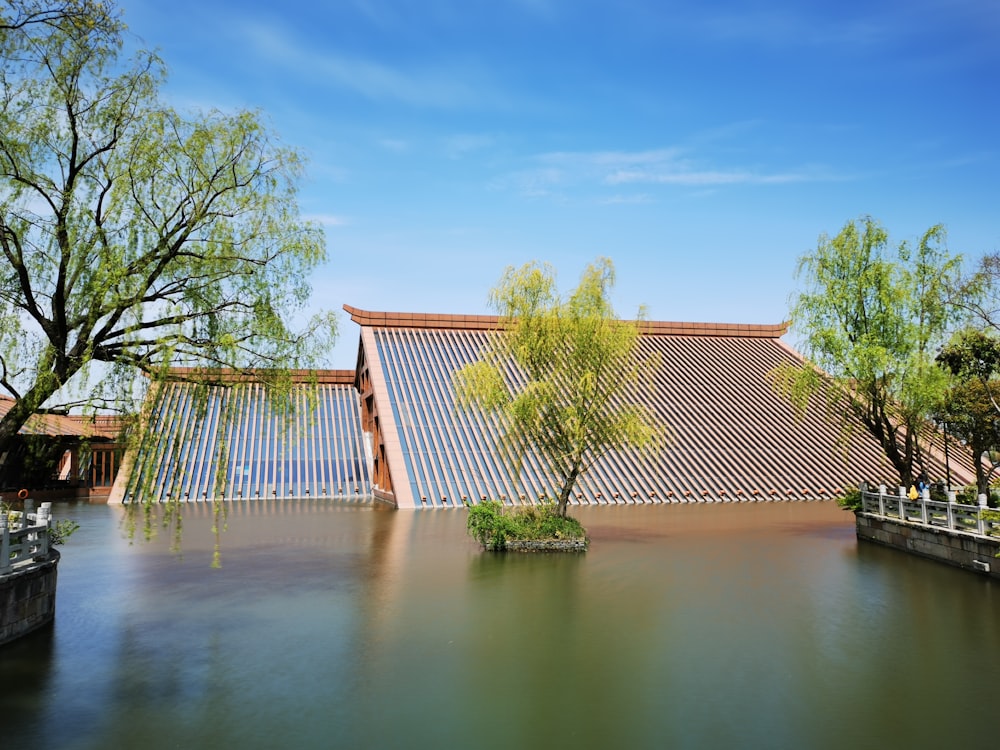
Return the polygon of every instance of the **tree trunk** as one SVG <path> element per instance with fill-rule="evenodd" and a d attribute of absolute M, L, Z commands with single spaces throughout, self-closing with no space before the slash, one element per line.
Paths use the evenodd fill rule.
<path fill-rule="evenodd" d="M 989 497 L 989 476 L 986 471 L 982 459 L 983 451 L 978 449 L 977 445 L 973 444 L 974 453 L 973 460 L 976 476 L 977 494 L 985 494 Z"/>
<path fill-rule="evenodd" d="M 572 468 L 566 478 L 560 491 L 558 502 L 558 512 L 559 516 L 565 518 L 567 514 L 568 501 L 573 488 L 580 472 L 579 464 L 575 464 Z"/>

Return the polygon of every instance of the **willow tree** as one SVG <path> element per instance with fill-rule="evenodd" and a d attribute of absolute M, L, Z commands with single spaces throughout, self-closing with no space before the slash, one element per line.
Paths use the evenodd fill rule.
<path fill-rule="evenodd" d="M 932 417 L 947 384 L 947 374 L 935 364 L 935 355 L 947 339 L 958 312 L 948 301 L 959 271 L 960 258 L 951 256 L 944 246 L 945 233 L 941 226 L 930 227 L 915 245 L 905 242 L 891 247 L 887 232 L 873 219 L 867 217 L 847 223 L 836 237 L 821 236 L 815 251 L 800 258 L 798 276 L 804 283 L 792 305 L 793 330 L 797 333 L 801 350 L 816 368 L 785 367 L 777 372 L 779 385 L 803 408 L 812 394 L 822 393 L 830 410 L 847 429 L 859 422 L 879 443 L 902 483 L 908 487 L 924 464 Z"/>
<path fill-rule="evenodd" d="M 503 431 L 499 449 L 519 474 L 528 453 L 536 455 L 552 474 L 559 515 L 565 516 L 572 489 L 579 478 L 609 450 L 648 448 L 664 434 L 656 414 L 630 397 L 631 391 L 651 378 L 659 363 L 655 358 L 639 356 L 636 345 L 642 320 L 622 321 L 615 314 L 608 296 L 615 282 L 612 261 L 603 258 L 586 268 L 576 289 L 565 299 L 558 293 L 553 268 L 535 263 L 507 269 L 490 296 L 490 306 L 499 314 L 499 330 L 479 360 L 458 370 L 454 380 L 459 406 L 500 414 Z"/>
<path fill-rule="evenodd" d="M 135 402 L 136 384 L 164 378 L 168 367 L 235 368 L 259 374 L 312 365 L 315 346 L 333 333 L 331 318 L 321 314 L 297 334 L 288 325 L 308 299 L 308 272 L 325 258 L 321 229 L 302 220 L 295 196 L 303 165 L 296 152 L 280 145 L 255 112 L 180 113 L 166 104 L 159 91 L 165 77 L 163 61 L 147 50 L 126 59 L 122 54 L 124 28 L 119 14 L 108 3 L 78 0 L 47 6 L 31 0 L 8 0 L 0 12 L 0 204 L 0 386 L 15 402 L 0 422 L 0 455 L 30 415 L 41 407 L 123 407 Z"/>
<path fill-rule="evenodd" d="M 979 329 L 967 329 L 960 332 L 937 354 L 936 361 L 953 376 L 952 383 L 945 394 L 937 416 L 945 425 L 948 433 L 960 437 L 970 451 L 976 476 L 977 494 L 989 494 L 990 479 L 1000 468 L 998 453 L 1000 448 L 1000 340 L 993 334 Z"/>
<path fill-rule="evenodd" d="M 92 24 L 96 27 L 102 21 L 101 17 L 112 14 L 110 3 L 104 2 L 97 3 L 85 0 L 64 0 L 60 3 L 43 0 L 4 0 L 4 8 L 0 17 L 0 30 L 9 30 L 20 29 L 33 24 L 51 24 L 73 18 Z"/>

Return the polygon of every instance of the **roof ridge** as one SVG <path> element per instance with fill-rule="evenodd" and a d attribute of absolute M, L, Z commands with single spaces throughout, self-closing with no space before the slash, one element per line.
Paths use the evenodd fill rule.
<path fill-rule="evenodd" d="M 486 330 L 498 327 L 501 317 L 493 315 L 470 315 L 427 313 L 368 311 L 344 303 L 343 308 L 351 317 L 352 321 L 363 327 L 392 328 L 418 328 Z M 790 328 L 790 320 L 777 324 L 758 324 L 656 321 L 640 321 L 643 335 L 704 336 L 717 336 L 743 338 L 781 338 Z"/>
<path fill-rule="evenodd" d="M 262 370 L 254 370 L 247 372 L 227 368 L 211 367 L 168 367 L 167 380 L 188 380 L 212 384 L 250 382 L 255 380 L 254 373 Z M 356 371 L 352 369 L 333 369 L 317 368 L 315 369 L 290 369 L 289 373 L 293 383 L 298 383 L 314 381 L 318 384 L 333 384 L 350 385 L 354 383 Z"/>

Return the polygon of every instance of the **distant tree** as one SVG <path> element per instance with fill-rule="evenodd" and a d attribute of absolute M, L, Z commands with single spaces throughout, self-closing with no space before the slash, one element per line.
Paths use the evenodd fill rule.
<path fill-rule="evenodd" d="M 285 368 L 309 366 L 333 332 L 332 317 L 321 315 L 298 334 L 288 324 L 308 298 L 308 272 L 326 257 L 322 232 L 301 218 L 295 197 L 303 163 L 295 152 L 280 145 L 254 112 L 181 115 L 159 97 L 165 67 L 155 54 L 141 50 L 128 62 L 121 57 L 124 26 L 110 3 L 78 0 L 47 4 L 33 0 L 7 0 L 0 14 L 0 350 L 0 388 L 16 401 L 0 422 L 0 455 L 32 413 L 44 406 L 124 407 L 135 402 L 137 383 L 160 379 L 172 365 L 206 368 L 230 367 L 278 378 Z"/>
<path fill-rule="evenodd" d="M 988 494 L 991 477 L 1000 467 L 993 458 L 1000 447 L 1000 380 L 1000 340 L 982 330 L 969 329 L 959 333 L 937 356 L 936 360 L 954 376 L 954 381 L 945 393 L 937 416 L 947 424 L 948 432 L 961 438 L 971 450 L 977 481 L 977 493 Z"/>
<path fill-rule="evenodd" d="M 652 412 L 627 397 L 629 391 L 652 376 L 659 361 L 639 355 L 635 348 L 641 321 L 621 321 L 616 317 L 608 296 L 614 282 L 614 268 L 609 259 L 600 259 L 585 270 L 575 291 L 565 299 L 558 294 L 553 268 L 535 263 L 508 268 L 489 298 L 500 319 L 499 330 L 480 359 L 457 372 L 454 381 L 459 403 L 463 408 L 477 408 L 500 414 L 505 428 L 501 449 L 519 473 L 526 454 L 534 451 L 554 477 L 559 516 L 565 516 L 571 491 L 579 478 L 609 450 L 649 447 L 663 436 L 663 427 Z"/>
<path fill-rule="evenodd" d="M 982 257 L 972 272 L 963 277 L 957 290 L 953 296 L 953 302 L 969 314 L 972 329 L 981 331 L 988 337 L 977 342 L 965 342 L 980 348 L 979 355 L 989 355 L 989 349 L 1000 335 L 1000 253 L 993 253 Z"/>
<path fill-rule="evenodd" d="M 816 368 L 782 367 L 776 373 L 778 385 L 803 409 L 813 394 L 824 393 L 828 408 L 848 427 L 855 418 L 879 443 L 904 485 L 910 485 L 924 462 L 923 448 L 932 428 L 929 420 L 947 385 L 947 376 L 934 362 L 936 352 L 945 343 L 959 312 L 948 300 L 958 277 L 960 258 L 950 256 L 944 246 L 945 233 L 941 225 L 930 228 L 914 246 L 904 242 L 892 249 L 886 231 L 869 216 L 847 223 L 836 237 L 821 236 L 815 251 L 800 258 L 798 275 L 805 283 L 792 302 L 792 320 L 804 354 Z"/>

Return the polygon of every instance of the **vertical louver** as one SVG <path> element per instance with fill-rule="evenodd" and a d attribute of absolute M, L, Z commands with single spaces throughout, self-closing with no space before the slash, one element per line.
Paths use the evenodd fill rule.
<path fill-rule="evenodd" d="M 891 481 L 895 474 L 878 445 L 859 425 L 848 436 L 818 403 L 802 417 L 772 386 L 770 374 L 781 363 L 803 366 L 802 358 L 780 341 L 784 326 L 646 323 L 639 341 L 640 355 L 657 355 L 663 365 L 653 382 L 637 384 L 624 398 L 645 404 L 661 417 L 671 439 L 657 453 L 609 452 L 578 483 L 571 502 L 587 504 L 830 499 L 860 481 Z M 366 312 L 346 307 L 363 329 L 362 341 L 370 343 L 365 355 L 372 372 L 383 378 L 387 400 L 374 406 L 383 422 L 392 421 L 398 436 L 398 449 L 386 452 L 397 501 L 401 507 L 451 507 L 488 498 L 512 504 L 533 503 L 556 492 L 551 479 L 538 457 L 528 456 L 519 476 L 499 458 L 497 447 L 503 428 L 494 416 L 457 410 L 451 378 L 460 367 L 475 360 L 496 334 L 496 319 Z M 933 450 L 929 458 L 935 473 L 944 476 L 943 457 Z M 956 459 L 953 455 L 952 474 L 968 474 Z"/>
<path fill-rule="evenodd" d="M 287 401 L 272 401 L 261 384 L 237 383 L 223 387 L 199 388 L 187 382 L 164 383 L 151 411 L 144 437 L 126 484 L 124 502 L 145 498 L 160 502 L 171 498 L 192 501 L 219 499 L 292 498 L 331 498 L 368 500 L 371 491 L 361 429 L 358 395 L 353 385 L 324 383 L 296 385 Z"/>

